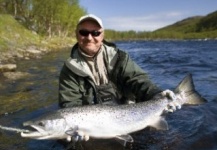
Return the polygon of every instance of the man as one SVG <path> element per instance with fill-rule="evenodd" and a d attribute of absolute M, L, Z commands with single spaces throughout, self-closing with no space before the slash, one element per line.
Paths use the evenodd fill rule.
<path fill-rule="evenodd" d="M 61 71 L 59 81 L 59 105 L 61 108 L 81 105 L 104 104 L 124 104 L 130 101 L 137 102 L 146 101 L 151 99 L 155 95 L 163 91 L 149 80 L 148 76 L 135 62 L 131 60 L 130 56 L 125 52 L 116 47 L 115 44 L 109 43 L 104 40 L 104 28 L 101 19 L 94 15 L 90 14 L 80 18 L 76 28 L 76 37 L 78 42 L 73 46 L 70 58 L 65 63 Z M 167 90 L 166 92 L 172 99 L 174 96 L 174 92 Z"/>
<path fill-rule="evenodd" d="M 65 62 L 60 74 L 59 81 L 59 105 L 61 108 L 78 106 L 81 105 L 106 104 L 110 105 L 125 104 L 131 102 L 140 102 L 149 100 L 156 95 L 165 95 L 169 97 L 173 100 L 176 100 L 175 95 L 172 91 L 168 90 L 163 91 L 159 88 L 149 80 L 148 76 L 135 62 L 131 60 L 130 56 L 125 52 L 116 47 L 115 44 L 109 43 L 104 40 L 104 28 L 101 19 L 94 15 L 90 14 L 80 18 L 76 28 L 76 37 L 78 42 L 73 46 L 70 58 Z M 168 106 L 166 109 L 175 110 L 175 101 Z M 85 138 L 77 134 L 77 137 L 72 137 L 76 140 L 82 140 Z"/>

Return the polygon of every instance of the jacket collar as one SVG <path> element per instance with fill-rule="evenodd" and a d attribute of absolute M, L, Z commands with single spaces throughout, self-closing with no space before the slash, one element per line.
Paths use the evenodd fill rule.
<path fill-rule="evenodd" d="M 71 53 L 70 58 L 67 59 L 65 63 L 67 67 L 79 76 L 85 77 L 89 76 L 89 77 L 93 78 L 92 74 L 85 60 L 81 55 L 79 52 L 79 47 L 77 42 L 73 47 L 71 51 Z M 104 61 L 106 64 L 107 69 L 108 73 L 113 69 L 115 64 L 117 61 L 118 57 L 117 53 L 117 49 L 116 49 L 115 45 L 108 44 L 108 42 L 103 42 L 103 43 L 102 47 L 101 47 L 104 59 Z"/>

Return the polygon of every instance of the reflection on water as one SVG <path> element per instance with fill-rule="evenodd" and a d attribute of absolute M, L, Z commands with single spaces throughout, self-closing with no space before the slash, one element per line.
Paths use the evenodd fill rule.
<path fill-rule="evenodd" d="M 118 46 L 127 51 L 130 55 L 150 76 L 158 85 L 165 89 L 173 89 L 184 77 L 188 73 L 192 73 L 196 88 L 202 96 L 208 100 L 208 103 L 200 106 L 185 106 L 180 110 L 166 116 L 170 129 L 167 131 L 158 131 L 148 128 L 132 134 L 134 140 L 133 149 L 143 150 L 148 149 L 154 150 L 163 149 L 167 150 L 184 149 L 205 149 L 212 150 L 217 149 L 217 116 L 217 91 L 217 42 L 212 40 L 206 41 L 150 41 L 128 42 L 117 42 Z M 6 81 L 0 76 L 0 124 L 6 126 L 21 128 L 24 121 L 34 118 L 52 110 L 58 109 L 57 102 L 58 92 L 58 79 L 59 73 L 64 61 L 70 55 L 70 50 L 64 50 L 44 56 L 41 60 L 27 60 L 18 62 L 18 71 L 26 72 L 31 75 L 27 78 L 14 81 Z M 11 149 L 27 150 L 48 149 L 64 149 L 63 145 L 58 142 L 50 140 L 45 140 L 41 141 L 22 138 L 16 133 L 5 131 L 0 131 L 0 149 L 6 150 Z M 92 140 L 82 144 L 82 149 L 99 149 L 97 150 L 125 149 L 119 143 L 114 140 Z"/>

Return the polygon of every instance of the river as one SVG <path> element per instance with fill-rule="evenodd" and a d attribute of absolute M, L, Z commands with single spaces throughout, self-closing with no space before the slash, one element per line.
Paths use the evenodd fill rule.
<path fill-rule="evenodd" d="M 165 131 L 143 130 L 133 134 L 135 142 L 132 146 L 134 150 L 144 150 L 148 149 L 153 150 L 163 149 L 168 150 L 192 150 L 190 149 L 212 150 L 217 149 L 217 61 L 217 40 L 195 40 L 169 41 L 133 41 L 125 42 L 121 41 L 116 43 L 120 48 L 128 52 L 133 60 L 134 60 L 148 73 L 150 77 L 156 84 L 164 89 L 174 89 L 177 85 L 188 73 L 192 73 L 196 90 L 209 102 L 199 106 L 184 106 L 182 109 L 167 115 L 166 119 L 169 125 L 169 130 Z M 5 126 L 12 127 L 23 128 L 22 123 L 27 120 L 34 118 L 52 110 L 58 109 L 57 103 L 58 99 L 58 79 L 60 70 L 64 62 L 68 57 L 70 53 L 69 49 L 50 53 L 44 56 L 40 59 L 22 60 L 18 61 L 18 71 L 26 72 L 30 75 L 26 78 L 14 81 L 5 80 L 3 77 L 0 77 L 0 124 Z M 16 149 L 23 150 L 64 149 L 60 143 L 50 140 L 45 140 L 41 141 L 29 139 L 21 138 L 20 134 L 12 132 L 0 130 L 0 150 Z M 88 149 L 99 149 L 103 150 L 118 149 L 124 149 L 114 141 L 106 140 L 99 140 L 97 141 L 89 141 Z"/>

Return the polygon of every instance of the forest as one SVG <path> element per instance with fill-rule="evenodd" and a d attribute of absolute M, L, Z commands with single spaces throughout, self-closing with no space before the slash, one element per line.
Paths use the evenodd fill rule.
<path fill-rule="evenodd" d="M 45 36 L 51 37 L 54 36 L 58 36 L 62 37 L 73 36 L 72 34 L 75 29 L 76 24 L 78 19 L 83 15 L 87 13 L 86 12 L 85 9 L 80 7 L 79 4 L 79 0 L 0 0 L 0 13 L 3 14 L 9 14 L 11 15 L 18 21 L 28 29 L 33 31 L 40 35 Z"/>

